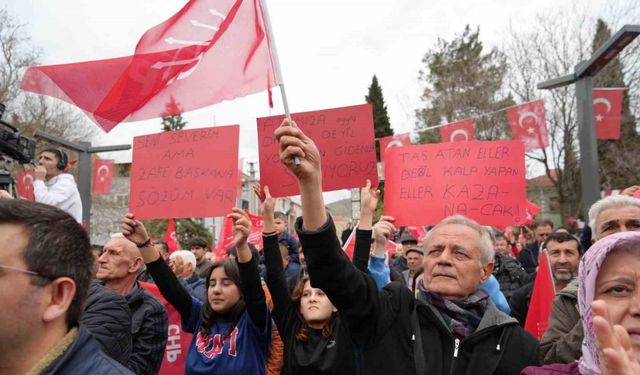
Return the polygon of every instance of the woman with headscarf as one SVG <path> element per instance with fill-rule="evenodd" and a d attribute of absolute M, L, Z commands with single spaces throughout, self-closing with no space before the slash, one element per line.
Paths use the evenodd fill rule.
<path fill-rule="evenodd" d="M 526 367 L 521 374 L 531 375 L 560 374 L 599 375 L 623 375 L 640 374 L 640 232 L 621 232 L 609 236 L 595 243 L 582 258 L 579 270 L 579 286 L 578 295 L 579 307 L 585 334 L 582 345 L 582 357 L 577 361 L 566 364 L 555 364 L 538 367 Z"/>

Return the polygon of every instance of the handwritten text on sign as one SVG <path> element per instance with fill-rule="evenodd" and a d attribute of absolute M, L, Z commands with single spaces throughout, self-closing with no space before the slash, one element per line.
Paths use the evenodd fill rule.
<path fill-rule="evenodd" d="M 416 145 L 389 149 L 385 156 L 385 187 L 384 206 L 385 214 L 395 217 L 394 225 L 432 225 L 451 215 L 461 214 L 473 219 L 484 225 L 519 225 L 527 218 L 523 203 L 526 199 L 524 153 L 522 142 L 512 141 L 499 142 L 468 142 Z"/>
<path fill-rule="evenodd" d="M 321 154 L 323 179 L 323 191 L 327 191 L 364 186 L 367 178 L 371 180 L 374 186 L 378 184 L 372 112 L 370 104 L 332 109 L 292 114 L 292 118 L 300 129 L 315 142 Z M 258 132 L 261 184 L 270 187 L 271 195 L 279 197 L 299 194 L 298 187 L 295 177 L 280 162 L 279 146 L 274 136 L 275 129 L 281 125 L 284 115 L 257 119 Z"/>
<path fill-rule="evenodd" d="M 130 209 L 139 219 L 223 216 L 229 212 L 236 202 L 238 175 L 237 161 L 238 157 L 239 126 L 230 126 L 166 132 L 134 138 L 133 155 L 131 174 Z"/>

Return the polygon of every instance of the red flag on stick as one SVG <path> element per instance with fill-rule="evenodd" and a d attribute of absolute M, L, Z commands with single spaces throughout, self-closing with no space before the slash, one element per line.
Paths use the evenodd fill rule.
<path fill-rule="evenodd" d="M 526 215 L 525 222 L 524 220 L 524 225 L 529 225 L 533 223 L 534 221 L 535 216 L 541 211 L 541 207 L 540 207 L 534 203 L 528 200 L 527 199 L 525 209 Z"/>
<path fill-rule="evenodd" d="M 552 303 L 555 296 L 555 288 L 551 268 L 546 250 L 543 250 L 540 258 L 540 262 L 534 283 L 533 289 L 525 322 L 525 329 L 540 341 L 548 326 L 548 322 L 552 309 Z"/>
<path fill-rule="evenodd" d="M 441 140 L 441 142 L 471 141 L 475 140 L 474 124 L 474 120 L 473 118 L 445 125 L 439 128 Z"/>
<path fill-rule="evenodd" d="M 122 121 L 138 121 L 176 113 L 166 113 L 167 104 L 179 99 L 179 106 L 174 106 L 176 111 L 188 111 L 269 89 L 275 85 L 275 74 L 260 1 L 224 0 L 191 0 L 177 13 L 166 21 L 148 30 L 138 42 L 133 56 L 59 65 L 31 67 L 26 73 L 20 86 L 24 90 L 55 97 L 75 105 L 81 109 L 107 132 Z"/>
<path fill-rule="evenodd" d="M 548 147 L 548 136 L 544 104 L 544 100 L 538 100 L 511 107 L 506 110 L 507 115 L 512 132 L 514 140 L 520 140 L 524 142 L 525 148 L 525 152 L 527 152 L 542 148 Z"/>
<path fill-rule="evenodd" d="M 168 246 L 168 253 L 171 253 L 179 248 L 179 243 L 178 243 L 174 220 L 172 217 L 168 222 L 168 226 L 164 237 L 163 240 Z"/>
<path fill-rule="evenodd" d="M 400 147 L 411 144 L 410 133 L 405 133 L 401 134 L 395 135 L 379 138 L 380 148 L 380 162 L 384 163 L 384 154 L 387 149 L 393 147 Z"/>
<path fill-rule="evenodd" d="M 234 246 L 233 237 L 233 220 L 225 217 L 222 224 L 221 231 L 217 246 L 213 250 L 220 259 L 226 257 L 226 251 L 230 248 Z M 259 248 L 262 246 L 262 235 L 264 223 L 262 216 L 247 213 L 252 223 L 252 229 L 248 238 L 248 242 Z"/>
<path fill-rule="evenodd" d="M 593 101 L 595 120 L 595 124 L 596 138 L 603 140 L 616 140 L 620 139 L 621 118 L 624 88 L 609 88 L 605 89 L 601 88 L 599 89 L 593 89 Z"/>
<path fill-rule="evenodd" d="M 348 238 L 343 246 L 343 250 L 346 254 L 351 261 L 352 261 L 355 248 L 355 235 L 356 231 L 354 228 L 350 234 Z"/>
<path fill-rule="evenodd" d="M 16 186 L 18 197 L 32 201 L 34 200 L 33 182 L 35 178 L 35 170 L 19 170 L 17 174 L 17 186 Z"/>
<path fill-rule="evenodd" d="M 92 191 L 97 194 L 108 195 L 110 192 L 114 170 L 114 160 L 110 160 L 96 159 L 94 162 L 93 172 L 93 176 Z"/>

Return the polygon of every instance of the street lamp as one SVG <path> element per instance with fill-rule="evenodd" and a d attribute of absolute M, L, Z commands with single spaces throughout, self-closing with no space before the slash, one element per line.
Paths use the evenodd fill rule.
<path fill-rule="evenodd" d="M 602 45 L 589 60 L 578 63 L 575 67 L 573 73 L 552 79 L 538 84 L 537 89 L 553 89 L 569 85 L 575 84 L 577 104 L 577 113 L 581 174 L 584 209 L 586 214 L 591 205 L 600 199 L 600 188 L 598 155 L 595 129 L 592 91 L 593 87 L 592 77 L 596 75 L 628 45 L 640 34 L 640 25 L 625 25 Z"/>

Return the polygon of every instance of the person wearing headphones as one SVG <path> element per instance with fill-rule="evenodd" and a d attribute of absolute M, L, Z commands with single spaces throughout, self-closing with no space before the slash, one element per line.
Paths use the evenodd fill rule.
<path fill-rule="evenodd" d="M 73 176 L 69 173 L 65 173 L 68 163 L 68 158 L 65 152 L 56 148 L 48 148 L 41 152 L 35 171 L 35 180 L 33 184 L 35 201 L 51 205 L 56 207 L 70 214 L 78 223 L 82 224 L 82 204 L 78 189 Z"/>

